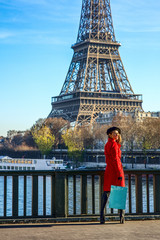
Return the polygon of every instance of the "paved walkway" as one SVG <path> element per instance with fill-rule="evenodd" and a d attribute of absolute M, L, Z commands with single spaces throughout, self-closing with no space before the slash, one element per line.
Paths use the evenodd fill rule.
<path fill-rule="evenodd" d="M 42 239 L 49 240 L 70 240 L 74 239 L 77 240 L 81 239 L 90 240 L 101 240 L 105 239 L 114 240 L 156 240 L 154 239 L 160 240 L 160 220 L 147 220 L 143 221 L 128 221 L 124 224 L 120 224 L 117 222 L 107 222 L 106 224 L 102 225 L 97 222 L 79 223 L 67 223 L 33 224 L 13 224 L 5 225 L 7 224 L 0 225 L 0 239 L 3 240 L 20 240 L 18 239 L 25 240 L 44 240 Z"/>

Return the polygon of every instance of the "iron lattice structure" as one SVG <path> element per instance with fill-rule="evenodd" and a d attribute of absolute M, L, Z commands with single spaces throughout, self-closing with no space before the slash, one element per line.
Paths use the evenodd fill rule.
<path fill-rule="evenodd" d="M 110 0 L 82 0 L 82 8 L 79 28 L 77 40 L 76 44 L 72 45 L 74 52 L 72 60 L 64 83 L 59 96 L 52 98 L 52 110 L 48 117 L 63 117 L 71 122 L 76 121 L 76 123 L 81 123 L 84 121 L 91 122 L 95 120 L 99 113 L 113 111 L 134 112 L 137 110 L 142 110 L 142 95 L 135 95 L 129 81 L 122 62 L 119 52 L 120 43 L 116 41 L 111 12 Z"/>

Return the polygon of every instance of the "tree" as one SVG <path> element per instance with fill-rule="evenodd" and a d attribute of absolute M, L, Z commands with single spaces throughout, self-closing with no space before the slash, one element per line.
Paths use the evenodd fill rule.
<path fill-rule="evenodd" d="M 48 154 L 52 149 L 55 139 L 54 135 L 52 135 L 50 130 L 47 126 L 43 126 L 43 124 L 40 129 L 37 129 L 37 127 L 32 128 L 32 134 L 33 138 L 39 149 L 44 156 Z"/>
<path fill-rule="evenodd" d="M 27 130 L 24 135 L 23 140 L 23 141 L 26 147 L 27 145 L 29 149 L 33 148 L 33 150 L 36 146 L 35 142 L 33 138 L 32 132 L 29 130 Z"/>
<path fill-rule="evenodd" d="M 34 131 L 35 127 L 38 131 L 39 130 L 44 126 L 45 126 L 45 123 L 46 119 L 44 118 L 39 118 L 31 128 L 31 133 L 33 129 Z"/>
<path fill-rule="evenodd" d="M 70 123 L 66 120 L 65 120 L 62 118 L 47 118 L 45 121 L 45 125 L 50 128 L 51 133 L 55 136 L 55 142 L 54 144 L 55 148 L 58 148 L 58 145 L 62 144 L 63 140 L 62 142 L 62 134 L 63 130 L 68 129 L 70 127 Z"/>
<path fill-rule="evenodd" d="M 82 156 L 84 148 L 84 146 L 81 134 L 81 129 L 77 129 L 71 130 L 73 129 L 69 129 L 63 132 L 62 137 L 66 146 L 68 147 L 68 152 L 70 157 L 73 157 L 73 161 L 74 159 L 77 167 L 77 162 L 81 160 L 82 160 Z"/>
<path fill-rule="evenodd" d="M 141 149 L 158 149 L 160 146 L 160 137 L 159 139 L 160 133 L 160 119 L 148 118 L 147 118 L 140 124 L 139 125 L 139 132 L 138 141 Z"/>
<path fill-rule="evenodd" d="M 94 140 L 94 145 L 96 145 L 96 147 L 104 149 L 104 146 L 107 140 L 107 135 L 106 133 L 107 129 L 111 127 L 111 125 L 105 125 L 107 124 L 103 125 L 95 124 L 93 126 L 92 132 L 93 130 Z"/>
<path fill-rule="evenodd" d="M 83 145 L 85 149 L 89 149 L 93 148 L 94 138 L 93 132 L 89 125 L 85 123 L 86 124 L 84 124 L 80 126 L 78 126 L 76 130 L 78 130 L 80 134 L 81 141 L 83 142 Z"/>
<path fill-rule="evenodd" d="M 14 146 L 12 147 L 16 149 L 16 147 L 22 145 L 23 141 L 23 136 L 20 134 L 18 134 L 14 136 L 11 141 L 11 145 Z"/>
<path fill-rule="evenodd" d="M 122 148 L 128 150 L 132 151 L 134 148 L 136 144 L 138 136 L 139 136 L 139 123 L 138 123 L 129 115 L 127 116 L 123 114 L 119 113 L 113 118 L 112 125 L 113 125 L 120 128 L 122 133 Z"/>

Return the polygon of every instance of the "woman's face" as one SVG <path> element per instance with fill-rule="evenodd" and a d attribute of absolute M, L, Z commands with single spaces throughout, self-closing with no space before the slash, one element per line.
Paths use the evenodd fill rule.
<path fill-rule="evenodd" d="M 119 132 L 116 130 L 114 130 L 110 135 L 110 137 L 114 139 L 114 140 L 118 140 Z"/>

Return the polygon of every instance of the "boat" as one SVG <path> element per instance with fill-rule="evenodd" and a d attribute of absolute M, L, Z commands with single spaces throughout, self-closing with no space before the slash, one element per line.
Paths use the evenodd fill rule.
<path fill-rule="evenodd" d="M 0 171 L 16 171 L 21 170 L 19 171 L 37 170 L 62 170 L 66 169 L 66 167 L 62 159 L 56 159 L 55 157 L 51 159 L 35 159 L 17 158 L 11 158 L 7 156 L 0 156 Z"/>

